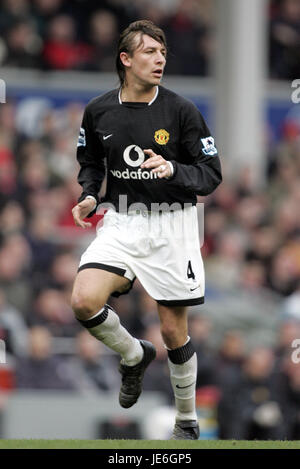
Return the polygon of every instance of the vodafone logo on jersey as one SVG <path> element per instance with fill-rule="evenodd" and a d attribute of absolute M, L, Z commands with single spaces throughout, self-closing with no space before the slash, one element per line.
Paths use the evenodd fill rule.
<path fill-rule="evenodd" d="M 139 146 L 135 145 L 130 145 L 126 147 L 123 153 L 123 158 L 126 164 L 131 167 L 135 168 L 139 167 L 137 170 L 131 170 L 127 169 L 123 171 L 117 170 L 110 170 L 111 174 L 115 177 L 122 179 L 133 179 L 138 180 L 157 179 L 158 175 L 156 173 L 154 174 L 147 170 L 143 170 L 139 166 L 143 163 L 145 159 L 145 155 L 143 151 Z"/>
<path fill-rule="evenodd" d="M 135 167 L 139 166 L 143 163 L 145 159 L 145 155 L 143 151 L 139 146 L 135 145 L 131 145 L 127 147 L 126 146 L 125 152 L 124 150 L 123 156 L 125 163 L 130 166 Z M 132 152 L 133 149 L 134 153 L 138 155 L 138 159 L 132 159 L 131 150 Z"/>

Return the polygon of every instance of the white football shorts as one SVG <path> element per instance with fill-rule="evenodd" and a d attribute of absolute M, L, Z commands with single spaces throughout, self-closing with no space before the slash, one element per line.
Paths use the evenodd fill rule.
<path fill-rule="evenodd" d="M 205 284 L 203 263 L 200 250 L 198 223 L 196 205 L 181 210 L 166 212 L 150 212 L 139 210 L 127 213 L 119 213 L 110 208 L 105 215 L 102 226 L 97 227 L 97 236 L 91 243 L 81 257 L 78 271 L 88 268 L 97 268 L 118 274 L 130 280 L 132 284 L 137 277 L 150 296 L 160 304 L 168 306 L 190 306 L 204 303 Z M 119 292 L 114 292 L 113 296 L 119 296 Z"/>

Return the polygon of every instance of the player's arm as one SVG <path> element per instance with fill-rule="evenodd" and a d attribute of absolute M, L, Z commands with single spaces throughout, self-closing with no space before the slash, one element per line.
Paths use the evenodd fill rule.
<path fill-rule="evenodd" d="M 172 178 L 168 183 L 190 190 L 198 195 L 207 195 L 214 191 L 222 180 L 221 164 L 213 138 L 201 114 L 195 106 L 191 103 L 186 103 L 181 112 L 181 147 L 180 152 L 187 164 L 171 160 L 174 168 L 174 173 Z"/>
<path fill-rule="evenodd" d="M 80 166 L 80 169 L 77 180 L 82 187 L 82 192 L 78 200 L 78 204 L 73 208 L 72 212 L 75 224 L 84 228 L 90 226 L 90 223 L 84 222 L 83 219 L 93 215 L 99 202 L 99 197 L 98 195 L 105 176 L 105 166 L 103 157 L 101 155 L 101 149 L 100 142 L 97 138 L 93 130 L 92 119 L 89 109 L 86 108 L 80 130 L 77 146 L 77 160 Z"/>

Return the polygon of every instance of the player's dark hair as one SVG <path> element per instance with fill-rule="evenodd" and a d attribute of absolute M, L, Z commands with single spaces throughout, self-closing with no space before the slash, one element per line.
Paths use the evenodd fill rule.
<path fill-rule="evenodd" d="M 147 20 L 140 20 L 132 23 L 122 32 L 119 39 L 117 52 L 116 63 L 116 67 L 120 82 L 121 86 L 124 84 L 125 78 L 125 68 L 120 58 L 120 53 L 125 52 L 131 55 L 142 43 L 144 33 L 162 44 L 167 48 L 166 39 L 164 32 L 157 26 L 151 21 Z M 135 41 L 135 38 L 138 33 L 140 33 L 140 40 L 137 45 Z"/>

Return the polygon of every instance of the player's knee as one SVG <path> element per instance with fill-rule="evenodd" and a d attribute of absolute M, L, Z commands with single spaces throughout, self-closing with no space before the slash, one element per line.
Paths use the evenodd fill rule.
<path fill-rule="evenodd" d="M 172 342 L 176 341 L 180 331 L 178 331 L 178 328 L 173 324 L 163 323 L 161 326 L 161 334 L 165 344 L 174 343 Z"/>
<path fill-rule="evenodd" d="M 76 318 L 80 320 L 87 320 L 93 315 L 97 313 L 98 308 L 95 308 L 95 306 L 90 299 L 80 295 L 72 295 L 71 302 L 71 306 L 74 312 Z"/>

